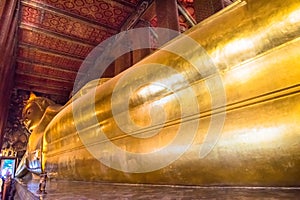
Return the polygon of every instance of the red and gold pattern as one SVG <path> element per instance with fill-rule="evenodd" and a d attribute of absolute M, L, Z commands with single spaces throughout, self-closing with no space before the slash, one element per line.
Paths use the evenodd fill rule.
<path fill-rule="evenodd" d="M 194 4 L 193 0 L 180 0 L 180 2 L 182 5 L 190 15 L 191 16 L 196 20 L 194 7 L 193 2 Z M 191 26 L 187 21 L 184 16 L 179 13 L 179 21 L 180 31 L 183 32 L 184 32 L 190 28 Z M 150 21 L 150 23 L 152 27 L 157 27 L 158 25 L 157 18 L 155 15 Z"/>
<path fill-rule="evenodd" d="M 113 35 L 118 33 L 123 25 L 132 15 L 142 0 L 61 0 L 22 0 L 20 9 L 21 23 L 19 34 L 19 47 L 17 53 L 19 63 L 18 70 L 26 70 L 21 74 L 35 74 L 39 77 L 43 77 L 58 80 L 69 76 L 73 80 L 82 62 L 93 49 L 97 45 Z M 193 0 L 180 0 L 181 3 L 190 14 L 195 17 Z M 179 15 L 179 21 L 182 33 L 190 27 L 185 18 Z M 157 20 L 154 15 L 151 21 L 151 25 L 157 27 Z M 156 37 L 151 39 L 153 49 L 156 49 Z M 48 72 L 44 66 L 51 66 Z M 52 70 L 57 68 L 57 73 Z M 18 76 L 17 81 L 22 77 Z M 115 76 L 113 72 L 111 76 Z M 44 80 L 41 82 L 48 82 Z"/>
<path fill-rule="evenodd" d="M 97 45 L 104 40 L 108 38 L 117 33 L 117 31 L 111 29 L 105 28 L 98 26 L 64 15 L 55 13 L 55 12 L 47 10 L 42 10 L 41 8 L 29 6 L 24 4 L 21 11 L 22 23 L 25 24 L 41 28 L 62 34 L 78 38 L 82 40 L 86 41 L 95 45 Z"/>
<path fill-rule="evenodd" d="M 35 63 L 42 63 L 47 65 L 56 66 L 57 68 L 64 69 L 77 72 L 80 67 L 82 63 L 82 60 L 72 58 L 72 57 L 63 56 L 55 54 L 53 54 L 34 48 L 20 46 L 17 53 L 18 58 L 24 60 L 29 60 Z"/>
<path fill-rule="evenodd" d="M 84 17 L 90 20 L 95 21 L 113 28 L 117 30 L 118 28 L 119 30 L 121 26 L 131 14 L 134 10 L 133 8 L 122 4 L 116 1 L 106 0 L 76 0 L 72 1 L 56 0 L 34 0 L 34 1 L 62 10 Z M 133 3 L 137 4 L 138 0 L 130 0 L 129 3 Z"/>
<path fill-rule="evenodd" d="M 194 7 L 193 3 L 194 4 L 193 0 L 182 0 L 180 1 L 183 6 L 193 19 L 196 19 Z M 184 16 L 180 14 L 179 17 L 179 24 L 181 32 L 183 32 L 189 29 L 191 26 L 187 21 Z"/>
<path fill-rule="evenodd" d="M 91 52 L 94 47 L 89 45 L 85 45 L 80 43 L 73 42 L 69 40 L 67 40 L 61 37 L 61 38 L 46 34 L 22 28 L 20 31 L 19 39 L 22 45 L 22 43 L 23 43 L 40 47 L 59 52 L 65 53 L 70 55 L 74 55 L 83 59 Z"/>
<path fill-rule="evenodd" d="M 70 1 L 60 0 L 23 0 L 21 4 L 21 23 L 19 34 L 19 47 L 17 52 L 18 60 L 17 71 L 21 73 L 16 77 L 16 82 L 21 81 L 24 77 L 20 75 L 27 74 L 34 78 L 38 77 L 47 79 L 42 81 L 44 83 L 49 83 L 46 81 L 63 80 L 74 81 L 77 72 L 80 67 L 82 62 L 93 49 L 97 45 L 113 35 L 119 32 L 120 28 L 134 11 L 141 0 L 119 0 L 115 1 L 109 0 L 74 0 Z M 33 86 L 37 86 L 35 80 L 26 79 L 29 85 L 31 81 Z M 58 85 L 53 83 L 55 87 Z"/>

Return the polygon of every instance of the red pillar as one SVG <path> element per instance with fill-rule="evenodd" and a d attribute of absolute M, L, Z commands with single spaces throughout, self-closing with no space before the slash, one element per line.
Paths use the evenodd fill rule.
<path fill-rule="evenodd" d="M 224 7 L 223 2 L 222 0 L 194 0 L 194 4 L 196 19 L 198 23 L 202 21 L 220 10 Z"/>
<path fill-rule="evenodd" d="M 117 75 L 128 68 L 132 66 L 132 57 L 131 52 L 128 52 L 116 59 L 114 63 L 115 63 L 115 75 Z"/>
<path fill-rule="evenodd" d="M 132 65 L 133 65 L 138 62 L 151 53 L 151 49 L 150 48 L 142 48 L 140 49 L 139 49 L 132 51 Z M 140 46 L 145 46 L 146 43 L 148 47 L 150 47 L 150 29 L 147 33 L 145 32 L 143 36 L 138 38 L 137 37 L 135 42 Z M 142 21 L 141 21 L 137 24 L 136 28 L 150 28 L 150 24 L 146 22 Z"/>
<path fill-rule="evenodd" d="M 18 15 L 16 8 L 18 1 L 14 0 L 9 1 L 1 1 L 0 6 L 0 66 L 0 78 L 1 76 L 0 85 L 0 149 L 2 146 L 2 142 L 4 134 L 4 129 L 6 124 L 8 113 L 9 108 L 10 96 L 13 84 L 14 68 L 14 58 L 13 56 L 16 43 L 16 30 Z"/>
<path fill-rule="evenodd" d="M 170 29 L 178 32 L 179 35 L 179 25 L 178 12 L 177 1 L 175 0 L 157 0 L 155 1 L 156 7 L 156 11 L 158 27 L 163 28 Z M 168 41 L 166 39 L 170 40 L 170 39 L 174 37 L 174 34 L 170 33 L 164 32 L 164 35 L 158 35 L 158 40 L 160 45 L 161 45 Z"/>

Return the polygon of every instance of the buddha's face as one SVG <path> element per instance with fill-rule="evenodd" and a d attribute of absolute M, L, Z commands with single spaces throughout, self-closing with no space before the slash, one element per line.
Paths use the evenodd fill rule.
<path fill-rule="evenodd" d="M 37 104 L 36 102 L 29 102 L 31 103 L 27 104 L 23 111 L 23 117 L 24 123 L 29 132 L 32 132 L 34 128 L 38 125 L 44 113 Z"/>

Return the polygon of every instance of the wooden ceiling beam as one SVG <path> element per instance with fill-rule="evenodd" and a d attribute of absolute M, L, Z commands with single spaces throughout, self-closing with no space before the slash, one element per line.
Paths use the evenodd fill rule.
<path fill-rule="evenodd" d="M 51 89 L 46 87 L 40 86 L 42 85 L 38 86 L 28 85 L 28 84 L 16 82 L 15 84 L 15 88 L 17 89 L 21 89 L 21 90 L 37 92 L 50 95 L 50 94 L 55 95 L 66 97 L 69 97 L 69 91 L 62 90 L 56 89 Z"/>
<path fill-rule="evenodd" d="M 48 70 L 52 70 L 57 72 L 71 74 L 74 76 L 78 75 L 77 74 L 77 73 L 78 72 L 74 71 L 63 69 L 56 67 L 51 66 L 43 64 L 35 63 L 36 62 L 27 61 L 23 59 L 19 59 L 18 57 L 17 62 L 20 63 L 30 65 L 31 65 L 43 68 Z"/>
<path fill-rule="evenodd" d="M 136 9 L 136 11 L 131 14 L 131 15 L 123 25 L 121 28 L 121 31 L 125 31 L 134 28 L 134 27 L 138 22 L 139 20 L 152 4 L 153 2 L 153 0 L 143 0 L 140 4 Z"/>
<path fill-rule="evenodd" d="M 92 43 L 86 40 L 76 37 L 69 35 L 64 34 L 47 29 L 42 28 L 38 26 L 32 25 L 34 24 L 28 24 L 23 22 L 22 21 L 20 26 L 21 28 L 26 27 L 31 30 L 36 30 L 37 32 L 41 32 L 54 37 L 62 37 L 75 42 L 80 43 L 84 45 L 86 45 L 95 46 L 99 44 L 97 43 Z"/>
<path fill-rule="evenodd" d="M 91 53 L 92 52 L 95 47 L 95 46 L 84 44 L 65 38 L 61 36 L 56 36 L 50 35 L 45 32 L 42 32 L 37 29 L 31 28 L 28 26 L 20 25 L 19 28 L 19 39 L 20 39 L 19 43 L 23 45 L 27 45 L 36 46 L 40 48 L 47 49 L 45 50 L 50 49 L 50 51 L 59 55 L 60 54 L 66 55 L 68 56 L 77 58 L 83 60 L 87 58 L 90 52 Z M 52 41 L 55 43 L 52 46 L 50 43 L 48 43 Z M 62 44 L 66 44 L 64 46 L 60 45 Z"/>
<path fill-rule="evenodd" d="M 43 86 L 41 87 L 41 86 L 40 82 L 27 81 L 23 80 L 15 80 L 15 84 L 20 85 L 24 84 L 25 85 L 32 87 L 37 87 L 45 88 L 52 90 L 56 90 L 69 92 L 72 91 L 72 87 L 57 87 L 53 85 L 47 83 L 43 83 Z"/>
<path fill-rule="evenodd" d="M 113 0 L 123 5 L 129 7 L 134 8 L 138 5 L 132 3 L 125 0 Z"/>
<path fill-rule="evenodd" d="M 48 80 L 59 81 L 63 83 L 73 83 L 73 81 L 69 80 L 61 79 L 57 77 L 51 77 L 43 75 L 45 74 L 30 73 L 30 74 L 21 70 L 16 69 L 15 73 L 17 74 L 15 75 L 27 75 L 31 77 L 40 78 L 44 78 L 46 77 L 47 79 Z"/>
<path fill-rule="evenodd" d="M 72 71 L 64 70 L 48 66 L 35 64 L 23 61 L 18 60 L 17 64 L 16 71 L 21 71 L 25 73 L 32 74 L 40 74 L 43 76 L 60 79 L 72 82 L 76 79 L 77 73 Z"/>
<path fill-rule="evenodd" d="M 40 47 L 35 46 L 28 44 L 27 44 L 22 43 L 18 45 L 20 48 L 33 49 L 40 52 L 50 55 L 55 56 L 66 59 L 71 60 L 73 60 L 78 62 L 82 62 L 85 60 L 78 58 L 74 57 L 74 56 L 62 54 L 61 52 L 57 52 L 47 49 Z"/>
<path fill-rule="evenodd" d="M 95 47 L 95 44 L 90 44 L 81 40 L 77 38 L 73 38 L 73 37 L 62 34 L 48 30 L 42 29 L 41 28 L 32 26 L 27 24 L 21 23 L 19 27 L 19 28 L 24 29 L 35 32 L 40 33 L 47 35 L 51 37 L 60 38 L 61 40 L 65 40 L 70 42 L 79 44 L 83 46 L 94 47 Z"/>
<path fill-rule="evenodd" d="M 83 60 L 78 59 L 63 55 L 55 54 L 54 53 L 32 46 L 22 44 L 18 46 L 17 57 L 18 60 L 26 61 L 32 63 L 46 65 L 53 67 L 70 71 L 77 72 L 80 68 L 83 62 Z"/>
<path fill-rule="evenodd" d="M 19 41 L 19 46 L 25 47 L 28 48 L 36 49 L 40 51 L 46 52 L 47 54 L 51 54 L 51 55 L 64 57 L 68 59 L 71 58 L 69 59 L 74 59 L 82 61 L 84 61 L 84 59 L 85 58 L 81 57 L 71 54 L 69 54 L 64 52 L 56 51 L 52 49 L 47 49 L 43 47 L 39 46 L 35 46 L 31 44 L 26 43 L 21 41 Z"/>
<path fill-rule="evenodd" d="M 60 80 L 56 80 L 48 79 L 48 77 L 39 77 L 33 76 L 29 74 L 17 74 L 19 73 L 15 74 L 15 82 L 25 82 L 30 84 L 30 83 L 34 84 L 38 84 L 40 85 L 42 83 L 46 85 L 50 85 L 54 87 L 55 88 L 60 89 L 64 89 L 70 90 L 68 89 L 73 88 L 73 82 L 65 82 Z"/>

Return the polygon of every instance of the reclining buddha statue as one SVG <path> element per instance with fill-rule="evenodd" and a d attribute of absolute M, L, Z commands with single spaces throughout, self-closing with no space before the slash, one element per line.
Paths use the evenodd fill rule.
<path fill-rule="evenodd" d="M 299 178 L 300 170 L 300 111 L 300 1 L 288 0 L 240 0 L 175 38 L 153 53 L 120 74 L 102 84 L 95 84 L 87 90 L 82 89 L 63 107 L 58 106 L 47 100 L 30 100 L 24 110 L 24 115 L 27 126 L 32 133 L 28 145 L 27 160 L 29 169 L 35 173 L 45 172 L 50 177 L 68 180 L 161 184 L 200 185 L 265 186 L 300 186 Z"/>
<path fill-rule="evenodd" d="M 41 174 L 41 161 L 40 163 L 41 155 L 41 150 L 42 140 L 44 133 L 46 127 L 56 114 L 58 113 L 62 106 L 56 104 L 51 100 L 47 98 L 43 97 L 38 97 L 33 93 L 31 93 L 26 105 L 23 110 L 22 115 L 25 126 L 30 133 L 30 135 L 27 146 L 27 150 L 24 156 L 19 169 L 17 171 L 17 176 L 22 176 L 27 172 L 26 169 L 35 174 Z"/>
<path fill-rule="evenodd" d="M 22 116 L 26 128 L 30 133 L 30 135 L 27 147 L 27 150 L 17 170 L 16 175 L 17 177 L 21 177 L 25 175 L 29 171 L 36 175 L 42 174 L 41 159 L 42 143 L 45 130 L 49 123 L 58 112 L 64 107 L 45 97 L 38 97 L 33 93 L 31 93 L 30 96 L 23 109 Z M 69 104 L 72 101 L 86 93 L 91 87 L 96 86 L 93 84 L 99 84 L 99 81 L 91 81 L 76 94 L 65 106 Z M 109 80 L 107 79 L 103 79 L 100 83 Z"/>

